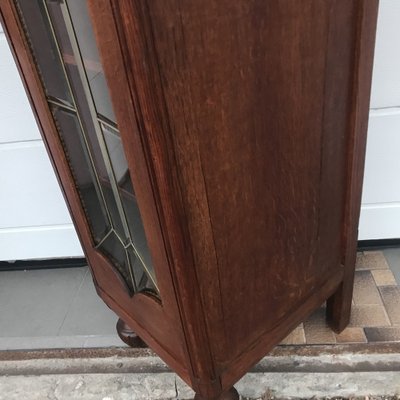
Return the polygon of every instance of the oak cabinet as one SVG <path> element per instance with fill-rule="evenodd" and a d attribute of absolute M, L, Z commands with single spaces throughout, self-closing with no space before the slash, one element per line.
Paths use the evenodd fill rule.
<path fill-rule="evenodd" d="M 139 343 L 130 328 L 162 357 L 196 392 L 199 399 L 234 399 L 237 395 L 232 386 L 244 373 L 327 299 L 327 317 L 333 329 L 340 331 L 347 325 L 350 313 L 365 146 L 377 6 L 377 0 L 290 1 L 162 0 L 0 0 L 2 20 L 87 258 L 98 294 L 120 316 L 119 331 L 124 340 Z"/>

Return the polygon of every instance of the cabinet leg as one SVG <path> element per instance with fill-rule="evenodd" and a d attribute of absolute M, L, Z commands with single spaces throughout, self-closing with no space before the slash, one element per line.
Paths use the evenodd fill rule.
<path fill-rule="evenodd" d="M 201 396 L 197 394 L 195 395 L 194 400 L 239 400 L 239 396 L 240 397 L 237 391 L 233 386 L 232 388 L 226 391 L 216 398 L 206 398 Z"/>
<path fill-rule="evenodd" d="M 117 323 L 116 328 L 118 334 L 121 340 L 129 346 L 131 347 L 140 348 L 147 347 L 147 346 L 143 340 L 121 319 L 119 319 Z"/>
<path fill-rule="evenodd" d="M 339 333 L 343 331 L 346 327 L 350 321 L 351 309 L 352 298 L 353 292 L 353 284 L 354 278 L 350 276 L 350 279 L 343 281 L 335 293 L 328 299 L 327 304 L 326 315 L 327 321 L 330 326 L 335 332 Z"/>

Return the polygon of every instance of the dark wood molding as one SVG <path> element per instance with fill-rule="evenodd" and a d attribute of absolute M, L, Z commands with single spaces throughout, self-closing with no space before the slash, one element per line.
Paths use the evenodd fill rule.
<path fill-rule="evenodd" d="M 379 0 L 366 1 L 358 0 L 357 5 L 357 14 L 355 28 L 355 36 L 353 70 L 351 85 L 351 112 L 349 118 L 349 131 L 347 149 L 346 176 L 347 180 L 342 239 L 342 262 L 344 266 L 344 278 L 336 293 L 327 301 L 327 320 L 335 331 L 340 332 L 346 327 L 350 319 L 352 293 L 353 295 L 354 269 L 356 259 L 358 228 L 360 213 L 367 135 L 369 110 L 376 26 Z"/>

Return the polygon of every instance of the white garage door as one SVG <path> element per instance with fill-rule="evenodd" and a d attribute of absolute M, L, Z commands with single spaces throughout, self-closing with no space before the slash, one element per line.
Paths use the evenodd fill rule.
<path fill-rule="evenodd" d="M 49 160 L 35 122 L 25 93 L 4 34 L 0 25 L 0 118 L 1 122 L 0 141 L 0 261 L 13 260 L 50 258 L 82 256 L 82 251 Z"/>
<path fill-rule="evenodd" d="M 381 0 L 380 4 L 373 79 L 365 174 L 361 217 L 359 229 L 359 240 L 400 238 L 400 0 Z"/>

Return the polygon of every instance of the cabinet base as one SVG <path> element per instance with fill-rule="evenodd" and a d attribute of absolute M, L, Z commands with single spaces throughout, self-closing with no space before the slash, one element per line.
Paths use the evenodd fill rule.
<path fill-rule="evenodd" d="M 349 324 L 351 312 L 351 305 L 353 290 L 353 284 L 354 280 L 352 275 L 352 279 L 348 279 L 341 283 L 341 284 L 334 294 L 327 300 L 326 317 L 328 323 L 332 330 L 338 333 L 342 332 L 347 326 Z"/>
<path fill-rule="evenodd" d="M 194 400 L 239 400 L 239 396 L 240 397 L 237 391 L 233 386 L 232 388 L 221 394 L 219 397 L 215 398 L 206 398 L 201 396 L 197 394 L 195 395 Z"/>
<path fill-rule="evenodd" d="M 122 341 L 126 344 L 131 347 L 138 348 L 142 348 L 147 347 L 146 343 L 121 319 L 119 319 L 116 325 L 116 328 L 118 335 Z"/>

